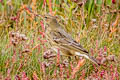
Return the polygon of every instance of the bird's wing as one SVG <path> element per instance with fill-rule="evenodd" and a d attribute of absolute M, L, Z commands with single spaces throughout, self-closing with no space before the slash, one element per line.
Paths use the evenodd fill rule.
<path fill-rule="evenodd" d="M 78 43 L 74 40 L 72 38 L 69 34 L 62 29 L 60 29 L 58 30 L 52 31 L 51 34 L 54 42 L 55 42 L 61 46 L 69 49 L 69 50 L 73 49 L 71 50 L 83 52 L 85 53 L 88 53 L 88 51 L 87 51 Z"/>

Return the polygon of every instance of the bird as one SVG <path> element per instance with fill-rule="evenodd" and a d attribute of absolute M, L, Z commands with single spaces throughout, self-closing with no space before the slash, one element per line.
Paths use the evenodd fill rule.
<path fill-rule="evenodd" d="M 56 16 L 49 15 L 45 15 L 44 18 L 46 26 L 45 27 L 45 36 L 49 44 L 49 47 L 56 52 L 58 52 L 58 48 L 59 50 L 61 55 L 68 56 L 76 56 L 83 57 L 89 60 L 95 64 L 98 65 L 100 65 L 96 59 L 97 58 L 95 58 L 92 56 L 90 56 L 88 51 L 80 45 L 81 44 L 76 41 L 76 39 L 75 41 L 69 33 L 67 33 L 67 32 L 58 22 L 56 18 Z"/>

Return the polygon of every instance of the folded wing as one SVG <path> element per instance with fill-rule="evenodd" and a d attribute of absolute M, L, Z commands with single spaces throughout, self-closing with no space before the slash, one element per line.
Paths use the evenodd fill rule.
<path fill-rule="evenodd" d="M 58 29 L 60 30 L 56 30 L 52 32 L 51 33 L 53 41 L 61 46 L 69 49 L 69 50 L 73 49 L 71 50 L 77 51 L 83 53 L 87 53 L 89 52 L 85 50 L 79 43 L 72 39 L 73 38 L 69 35 L 71 34 L 66 33 L 63 29 Z"/>

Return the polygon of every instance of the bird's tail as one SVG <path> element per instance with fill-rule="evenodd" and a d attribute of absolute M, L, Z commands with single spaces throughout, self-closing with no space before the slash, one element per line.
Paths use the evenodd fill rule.
<path fill-rule="evenodd" d="M 86 58 L 95 64 L 99 66 L 100 66 L 100 65 L 97 60 L 93 57 L 87 54 L 82 54 L 78 52 L 76 52 L 76 55 L 85 57 Z"/>
<path fill-rule="evenodd" d="M 94 57 L 87 55 L 89 56 L 89 60 L 96 64 L 96 65 L 100 66 L 100 62 L 99 64 L 98 62 Z"/>

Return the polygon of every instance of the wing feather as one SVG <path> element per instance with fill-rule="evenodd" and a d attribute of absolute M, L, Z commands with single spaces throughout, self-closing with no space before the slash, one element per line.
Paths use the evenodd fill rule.
<path fill-rule="evenodd" d="M 59 30 L 56 30 L 51 32 L 52 37 L 54 41 L 55 42 L 61 46 L 66 48 L 71 49 L 75 51 L 80 51 L 80 52 L 88 53 L 88 51 L 87 51 L 77 42 L 75 40 L 72 39 L 72 37 L 67 33 L 63 30 L 60 29 Z M 59 31 L 60 30 L 60 31 Z"/>

